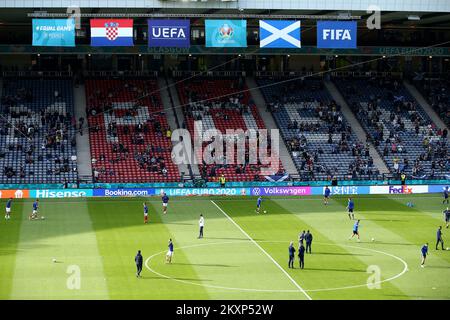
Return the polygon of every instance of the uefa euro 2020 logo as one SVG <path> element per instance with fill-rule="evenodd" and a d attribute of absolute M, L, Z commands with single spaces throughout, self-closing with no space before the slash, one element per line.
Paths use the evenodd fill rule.
<path fill-rule="evenodd" d="M 229 39 L 233 37 L 234 31 L 232 27 L 227 24 L 224 24 L 219 30 L 219 34 L 221 38 L 225 40 Z"/>

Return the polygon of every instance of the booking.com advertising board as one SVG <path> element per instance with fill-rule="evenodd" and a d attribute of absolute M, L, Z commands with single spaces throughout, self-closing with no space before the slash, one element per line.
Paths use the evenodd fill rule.
<path fill-rule="evenodd" d="M 13 198 L 17 199 L 40 198 L 72 198 L 95 197 L 148 197 L 155 196 L 159 197 L 165 192 L 169 197 L 184 196 L 299 196 L 320 195 L 324 194 L 325 187 L 291 186 L 278 187 L 263 187 L 241 188 L 152 188 L 118 189 L 48 189 L 34 190 L 16 189 L 0 190 L 0 198 Z M 390 195 L 436 193 L 441 193 L 449 185 L 385 185 L 381 186 L 334 186 L 330 187 L 331 195 L 354 195 L 385 194 Z"/>
<path fill-rule="evenodd" d="M 93 192 L 93 196 L 96 197 L 141 197 L 154 196 L 155 194 L 155 189 L 153 188 L 143 188 L 139 189 L 94 189 Z"/>

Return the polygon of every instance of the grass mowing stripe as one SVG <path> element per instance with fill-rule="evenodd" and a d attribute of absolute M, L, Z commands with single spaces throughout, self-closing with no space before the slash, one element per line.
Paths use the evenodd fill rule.
<path fill-rule="evenodd" d="M 280 266 L 261 246 L 242 229 L 227 213 L 223 210 L 212 200 L 211 201 L 227 218 L 231 222 L 253 243 L 275 264 L 288 278 L 299 290 L 301 292 L 309 299 L 307 300 L 313 300 L 298 283 Z"/>
<path fill-rule="evenodd" d="M 176 299 L 180 300 L 203 299 L 210 299 L 204 287 L 182 284 L 159 277 L 145 269 L 142 273 L 142 278 L 137 279 L 135 275 L 136 269 L 134 262 L 134 256 L 138 250 L 142 250 L 144 260 L 153 254 L 167 249 L 167 241 L 170 237 L 175 239 L 175 261 L 187 260 L 182 250 L 177 250 L 177 238 L 167 224 L 163 222 L 159 207 L 156 207 L 156 202 L 151 202 L 149 206 L 149 224 L 143 224 L 143 211 L 142 202 L 148 200 L 145 198 L 122 198 L 118 202 L 116 198 L 108 203 L 93 201 L 89 201 L 89 210 L 99 245 L 100 253 L 103 258 L 109 293 L 112 299 Z M 152 260 L 152 266 L 167 273 L 176 273 L 180 278 L 199 279 L 194 269 L 188 265 L 181 266 L 176 264 L 168 265 L 164 263 L 164 254 L 156 259 Z"/>
<path fill-rule="evenodd" d="M 449 287 L 441 279 L 447 275 L 448 265 L 440 259 L 436 259 L 433 251 L 427 263 L 435 265 L 424 269 L 420 269 L 420 247 L 429 235 L 426 226 L 434 222 L 432 218 L 408 207 L 405 204 L 410 196 L 404 196 L 404 204 L 392 202 L 391 197 L 380 195 L 379 199 L 384 201 L 376 201 L 372 199 L 360 199 L 354 196 L 356 207 L 355 217 L 362 222 L 361 234 L 362 240 L 361 245 L 380 248 L 384 251 L 394 253 L 406 261 L 409 266 L 409 271 L 391 283 L 401 290 L 401 294 L 386 291 L 383 285 L 383 293 L 380 297 L 385 299 L 414 298 L 421 299 L 438 298 L 444 298 Z M 347 218 L 345 197 L 334 198 L 330 206 L 322 206 L 318 198 L 316 209 L 309 212 L 302 212 L 292 203 L 283 201 L 284 206 L 299 210 L 298 217 L 304 219 L 325 229 L 334 230 L 329 235 L 336 241 L 343 239 L 350 234 L 352 222 L 342 230 L 342 225 Z M 416 208 L 419 207 L 419 202 L 424 203 L 428 208 L 429 198 L 419 195 L 410 197 L 417 199 Z M 376 237 L 375 243 L 370 241 L 371 237 Z M 434 271 L 443 268 L 438 272 Z M 432 267 L 436 268 L 433 272 Z M 327 215 L 321 214 L 327 212 Z"/>
<path fill-rule="evenodd" d="M 40 204 L 40 215 L 46 216 L 46 220 L 29 221 L 28 216 L 31 210 L 31 201 L 24 201 L 21 219 L 23 220 L 21 227 L 15 266 L 11 299 L 105 299 L 109 298 L 106 286 L 102 262 L 97 246 L 96 238 L 87 212 L 86 199 L 80 199 L 77 207 L 49 199 L 41 199 Z M 58 263 L 51 262 L 54 257 Z"/>
<path fill-rule="evenodd" d="M 15 255 L 17 254 L 20 231 L 22 220 L 21 214 L 22 212 L 22 201 L 13 201 L 11 209 L 11 218 L 8 220 L 4 219 L 3 214 L 0 217 L 0 285 L 0 300 L 9 299 L 12 287 L 12 282 L 15 265 Z M 6 201 L 2 200 L 0 204 L 1 209 L 5 208 Z"/>
<path fill-rule="evenodd" d="M 198 277 L 183 282 L 187 283 L 193 281 L 197 284 L 204 284 L 210 299 L 232 299 L 237 300 L 260 299 L 307 299 L 285 276 L 271 261 L 222 214 L 216 208 L 210 201 L 197 201 L 193 198 L 191 206 L 186 206 L 184 202 L 176 198 L 171 201 L 167 215 L 160 215 L 165 227 L 167 227 L 173 236 L 176 252 L 174 262 L 169 268 L 163 265 L 158 265 L 158 260 L 151 259 L 149 267 L 157 272 L 177 281 L 193 277 L 186 277 L 184 268 L 194 268 Z M 201 212 L 205 219 L 205 230 L 203 239 L 197 239 L 198 231 L 198 220 Z M 184 253 L 184 258 L 180 259 L 180 253 Z M 200 287 L 191 285 L 191 288 Z M 269 278 L 264 276 L 270 274 Z M 249 291 L 253 292 L 249 296 Z"/>
<path fill-rule="evenodd" d="M 383 290 L 369 290 L 367 286 L 360 286 L 354 289 L 334 291 L 324 291 L 330 288 L 339 288 L 357 285 L 366 284 L 369 275 L 366 270 L 369 265 L 380 264 L 382 268 L 393 263 L 396 265 L 385 276 L 390 277 L 402 271 L 404 265 L 390 257 L 356 248 L 350 248 L 346 246 L 341 246 L 343 240 L 347 243 L 348 234 L 345 227 L 344 238 L 337 241 L 330 240 L 318 231 L 319 230 L 330 236 L 329 232 L 334 233 L 334 226 L 324 228 L 319 225 L 317 229 L 309 228 L 314 235 L 312 255 L 305 255 L 305 269 L 301 270 L 297 268 L 285 270 L 308 291 L 311 290 L 313 299 L 381 299 L 386 292 L 401 295 L 401 291 L 388 283 L 383 284 Z M 233 203 L 226 201 L 220 203 L 227 211 L 232 213 L 231 217 L 262 245 L 269 254 L 280 263 L 287 260 L 287 246 L 292 237 L 297 238 L 299 231 L 308 229 L 311 225 L 309 219 L 298 219 L 291 211 L 308 210 L 303 213 L 319 211 L 313 217 L 329 220 L 328 214 L 321 214 L 319 209 L 323 206 L 319 198 L 314 202 L 308 202 L 306 206 L 302 206 L 302 196 L 295 201 L 286 201 L 270 198 L 263 202 L 263 206 L 267 213 L 255 214 L 252 206 L 237 200 Z M 280 206 L 276 201 L 281 201 L 290 206 L 290 210 Z M 275 239 L 275 243 L 270 242 Z"/>

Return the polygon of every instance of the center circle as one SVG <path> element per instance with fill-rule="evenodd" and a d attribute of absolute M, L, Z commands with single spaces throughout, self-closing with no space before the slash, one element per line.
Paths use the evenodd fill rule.
<path fill-rule="evenodd" d="M 161 273 L 155 270 L 149 265 L 152 259 L 165 253 L 167 251 L 162 251 L 149 256 L 145 261 L 145 265 L 148 270 L 157 275 L 163 278 L 186 284 L 211 288 L 235 291 L 264 292 L 274 292 L 272 293 L 281 292 L 285 293 L 294 292 L 301 292 L 297 289 L 262 289 L 252 288 L 232 287 L 206 284 L 202 283 L 196 283 L 192 281 L 182 279 L 178 279 Z M 328 246 L 339 246 L 371 252 L 387 256 L 392 258 L 402 263 L 403 265 L 403 270 L 397 274 L 386 279 L 372 283 L 371 285 L 376 285 L 396 279 L 408 271 L 408 264 L 401 258 L 392 254 L 383 251 L 367 248 L 348 245 L 342 245 L 331 243 L 325 243 L 315 242 L 318 244 Z M 308 289 L 304 289 L 305 292 L 313 292 L 332 291 L 350 289 L 362 287 L 366 287 L 367 283 L 362 284 L 330 288 Z M 217 242 L 197 244 L 180 247 L 178 249 L 186 249 L 206 246 L 235 244 L 246 243 L 250 243 L 247 241 L 238 242 L 234 241 L 229 241 L 227 242 Z M 257 243 L 286 243 L 286 241 L 278 241 L 265 240 L 261 241 Z"/>

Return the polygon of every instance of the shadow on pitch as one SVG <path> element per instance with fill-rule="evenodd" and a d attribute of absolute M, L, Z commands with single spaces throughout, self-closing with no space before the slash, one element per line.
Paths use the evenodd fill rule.
<path fill-rule="evenodd" d="M 187 278 L 183 278 L 171 277 L 171 278 L 152 276 L 141 276 L 140 280 L 141 279 L 148 280 L 173 280 L 184 281 L 188 281 L 195 282 L 193 281 L 199 282 L 212 281 L 214 280 L 206 279 L 199 279 Z"/>
<path fill-rule="evenodd" d="M 233 240 L 246 241 L 250 241 L 250 240 L 246 238 L 242 238 L 226 237 L 204 237 L 204 239 L 208 239 L 221 240 Z M 261 239 L 254 239 L 252 240 L 259 241 L 263 239 Z"/>
<path fill-rule="evenodd" d="M 350 269 L 343 269 L 325 268 L 313 268 L 305 267 L 305 270 L 319 271 L 334 272 L 349 272 L 362 273 L 366 273 L 366 270 Z"/>
<path fill-rule="evenodd" d="M 392 222 L 411 222 L 408 220 L 392 219 L 375 219 L 367 218 L 363 218 L 359 220 L 375 221 L 379 221 L 383 222 L 381 221 Z"/>
<path fill-rule="evenodd" d="M 363 243 L 380 244 L 383 245 L 398 245 L 411 246 L 415 246 L 415 244 L 409 243 L 399 243 L 383 242 L 372 242 L 366 241 L 368 242 L 360 242 Z"/>
<path fill-rule="evenodd" d="M 238 266 L 231 265 L 217 264 L 202 264 L 184 263 L 173 263 L 173 265 L 181 265 L 192 266 L 209 267 L 240 267 Z"/>
<path fill-rule="evenodd" d="M 426 265 L 426 268 L 439 269 L 450 269 L 450 267 L 446 266 L 434 266 Z"/>
<path fill-rule="evenodd" d="M 313 252 L 312 255 L 327 255 L 344 256 L 370 256 L 372 255 L 362 254 L 357 254 L 347 253 L 323 252 Z"/>

